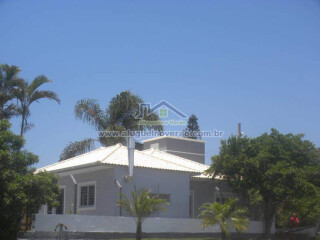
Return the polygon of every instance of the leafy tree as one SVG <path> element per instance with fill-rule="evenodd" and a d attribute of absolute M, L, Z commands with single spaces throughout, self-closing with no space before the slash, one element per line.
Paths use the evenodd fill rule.
<path fill-rule="evenodd" d="M 221 141 L 220 154 L 212 157 L 212 164 L 207 172 L 216 175 L 223 175 L 229 182 L 234 189 L 246 192 L 249 190 L 259 195 L 261 199 L 264 214 L 265 230 L 265 235 L 270 237 L 272 222 L 276 213 L 281 207 L 286 205 L 294 209 L 299 201 L 305 200 L 307 195 L 310 198 L 319 196 L 319 151 L 311 142 L 303 139 L 303 135 L 285 134 L 281 134 L 276 129 L 271 129 L 271 134 L 265 133 L 256 138 L 241 138 L 233 136 L 226 140 Z M 315 205 L 308 209 L 309 213 L 319 208 L 318 202 Z"/>
<path fill-rule="evenodd" d="M 299 226 L 308 226 L 316 224 L 314 223 L 319 223 L 320 219 L 320 189 L 318 188 L 315 193 L 311 193 L 310 195 L 306 194 L 303 196 L 290 196 L 290 198 L 284 199 L 279 208 L 277 208 L 276 217 L 276 225 L 279 227 L 290 227 L 290 219 L 293 213 L 296 213 L 300 221 Z"/>
<path fill-rule="evenodd" d="M 199 216 L 201 218 L 203 218 L 202 223 L 202 227 L 212 226 L 218 223 L 221 229 L 221 234 L 222 240 L 226 239 L 233 227 L 238 231 L 241 232 L 248 229 L 248 224 L 249 222 L 247 216 L 247 210 L 237 205 L 237 199 L 229 199 L 226 203 L 222 204 L 217 202 L 209 203 L 205 203 L 199 208 L 202 210 Z"/>
<path fill-rule="evenodd" d="M 97 101 L 93 99 L 83 99 L 77 102 L 74 110 L 76 118 L 81 120 L 90 125 L 99 131 L 118 132 L 130 130 L 131 131 L 142 131 L 146 129 L 153 129 L 157 131 L 162 131 L 163 129 L 162 125 L 152 125 L 148 126 L 139 124 L 140 120 L 135 117 L 139 114 L 139 108 L 143 100 L 138 96 L 129 91 L 123 91 L 111 99 L 108 107 L 104 112 Z M 120 136 L 108 136 L 101 134 L 98 140 L 88 138 L 84 140 L 70 143 L 66 146 L 60 156 L 60 161 L 84 153 L 93 149 L 95 141 L 99 141 L 103 146 L 109 146 L 118 143 L 124 143 L 126 139 Z M 144 113 L 143 120 L 154 121 L 159 121 L 159 116 L 153 113 L 149 114 Z"/>
<path fill-rule="evenodd" d="M 12 101 L 14 97 L 13 91 L 16 86 L 18 77 L 18 73 L 21 71 L 18 67 L 14 65 L 10 66 L 6 64 L 2 64 L 4 65 L 0 65 L 0 119 L 8 119 L 16 114 L 16 106 Z"/>
<path fill-rule="evenodd" d="M 22 79 L 19 81 L 18 86 L 14 93 L 15 97 L 19 100 L 20 104 L 18 111 L 22 118 L 20 134 L 21 136 L 34 125 L 27 121 L 31 114 L 30 111 L 30 105 L 33 103 L 45 98 L 50 100 L 54 100 L 60 104 L 60 100 L 56 93 L 52 91 L 44 90 L 37 90 L 40 86 L 46 83 L 52 82 L 44 75 L 40 75 L 33 80 L 30 84 Z"/>
<path fill-rule="evenodd" d="M 184 131 L 184 137 L 194 139 L 201 139 L 201 136 L 199 136 L 200 130 L 200 128 L 198 122 L 198 117 L 197 119 L 196 115 L 193 114 L 189 117 L 187 126 L 185 130 Z"/>
<path fill-rule="evenodd" d="M 38 162 L 38 157 L 25 150 L 20 150 L 23 148 L 24 142 L 23 138 L 14 134 L 9 130 L 10 126 L 9 122 L 5 119 L 0 122 L 0 239 L 12 240 L 17 238 L 17 234 L 20 228 L 20 225 L 23 214 L 26 214 L 27 220 L 31 214 L 37 212 L 41 205 L 46 203 L 50 203 L 54 204 L 59 194 L 59 189 L 57 183 L 57 178 L 52 174 L 42 172 L 35 175 L 35 169 L 31 166 Z"/>
<path fill-rule="evenodd" d="M 131 191 L 132 200 L 129 199 L 129 197 L 123 194 L 121 200 L 118 201 L 118 204 L 124 208 L 135 220 L 137 226 L 136 233 L 136 239 L 141 240 L 142 236 L 142 225 L 145 219 L 154 213 L 160 211 L 165 211 L 168 203 L 165 199 L 158 198 L 158 196 L 153 196 L 146 190 L 137 191 L 136 187 L 134 185 L 134 191 Z"/>

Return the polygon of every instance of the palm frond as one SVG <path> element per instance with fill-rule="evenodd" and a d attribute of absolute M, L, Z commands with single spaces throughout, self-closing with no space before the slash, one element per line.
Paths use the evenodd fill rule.
<path fill-rule="evenodd" d="M 139 191 L 136 188 L 136 186 L 134 186 L 134 191 L 131 191 L 131 199 L 130 199 L 124 194 L 122 194 L 122 200 L 118 200 L 118 205 L 122 206 L 129 214 L 135 218 L 136 222 L 138 222 L 143 223 L 144 219 L 148 217 L 154 213 L 160 211 L 165 211 L 169 203 L 164 199 L 162 199 L 156 196 L 151 196 L 151 195 L 147 190 L 143 189 Z"/>
<path fill-rule="evenodd" d="M 33 92 L 43 84 L 45 83 L 49 83 L 52 82 L 49 78 L 44 75 L 40 75 L 36 77 L 31 83 L 28 87 L 28 95 L 32 95 Z"/>
<path fill-rule="evenodd" d="M 139 104 L 143 102 L 141 98 L 137 95 L 134 94 L 130 91 L 124 91 L 122 92 L 111 99 L 108 109 L 106 110 L 109 116 L 110 122 L 112 124 L 118 125 L 122 125 L 126 130 L 137 130 L 138 125 L 138 121 L 135 117 L 138 115 L 139 109 Z"/>
<path fill-rule="evenodd" d="M 23 134 L 30 130 L 30 129 L 34 127 L 34 124 L 26 121 L 23 127 Z"/>
<path fill-rule="evenodd" d="M 231 218 L 232 224 L 236 229 L 236 230 L 240 232 L 248 230 L 249 219 L 247 218 L 248 214 L 248 210 L 245 208 L 238 206 L 237 206 L 231 214 Z"/>
<path fill-rule="evenodd" d="M 219 204 L 218 202 L 208 203 L 203 204 L 200 209 L 202 210 L 198 217 L 203 219 L 202 222 L 202 227 L 213 226 L 211 225 L 219 224 L 223 234 L 228 235 L 233 227 L 240 232 L 248 229 L 248 224 L 249 222 L 247 216 L 248 213 L 246 209 L 241 207 L 237 205 L 237 199 L 229 199 L 225 204 Z"/>
<path fill-rule="evenodd" d="M 17 115 L 17 108 L 15 104 L 12 103 L 8 105 L 4 105 L 1 109 L 0 107 L 0 119 L 8 119 L 16 115 Z"/>
<path fill-rule="evenodd" d="M 107 121 L 105 115 L 101 109 L 99 104 L 98 103 L 95 99 L 81 99 L 76 103 L 74 111 L 76 118 L 77 118 L 93 126 L 97 129 L 100 130 L 104 130 L 105 127 L 107 127 Z"/>
<path fill-rule="evenodd" d="M 71 142 L 64 148 L 60 156 L 60 161 L 61 161 L 77 156 L 85 153 L 94 149 L 94 139 L 89 138 L 81 141 Z"/>
<path fill-rule="evenodd" d="M 21 131 L 20 131 L 22 136 L 26 129 L 28 129 L 27 122 L 28 117 L 30 117 L 30 105 L 34 102 L 44 98 L 46 98 L 50 100 L 54 100 L 60 104 L 60 100 L 56 93 L 52 91 L 44 90 L 38 90 L 36 89 L 45 83 L 51 82 L 46 76 L 42 75 L 41 75 L 37 77 L 30 83 L 30 84 L 26 81 L 22 79 L 17 79 L 16 82 L 17 87 L 14 89 L 13 94 L 18 100 L 20 104 L 19 105 L 20 110 L 19 114 L 20 114 L 22 118 Z"/>
<path fill-rule="evenodd" d="M 20 68 L 14 65 L 2 64 L 4 65 L 0 65 L 0 79 L 2 79 L 2 81 L 7 83 L 10 84 L 10 81 L 18 76 L 18 75 L 21 70 Z"/>
<path fill-rule="evenodd" d="M 135 118 L 139 115 L 140 105 L 144 102 L 138 95 L 134 94 L 130 91 L 123 91 L 115 97 L 111 99 L 108 109 L 106 110 L 109 116 L 109 120 L 110 124 L 121 125 L 127 130 L 137 131 L 141 131 L 145 129 L 153 129 L 159 131 L 163 130 L 163 125 L 152 125 L 148 126 L 139 124 L 140 120 L 141 119 Z M 157 114 L 152 113 L 151 115 L 144 113 L 143 120 L 156 121 L 160 120 Z"/>
<path fill-rule="evenodd" d="M 111 146 L 119 143 L 124 144 L 126 143 L 126 139 L 125 137 L 117 136 L 116 135 L 112 136 L 112 132 L 119 133 L 127 130 L 123 127 L 119 125 L 111 125 L 104 129 L 105 132 L 99 132 L 99 140 L 102 145 L 107 146 Z M 107 133 L 109 134 L 111 135 L 107 135 Z"/>
<path fill-rule="evenodd" d="M 2 64 L 4 65 L 0 65 L 0 118 L 3 119 L 8 119 L 13 116 L 16 115 L 16 107 L 14 103 L 12 103 L 13 98 L 15 97 L 13 93 L 13 89 L 14 91 L 16 84 L 17 86 L 16 80 L 18 76 L 18 74 L 21 70 L 16 66 L 12 65 L 13 66 L 6 65 L 8 64 Z"/>
<path fill-rule="evenodd" d="M 35 91 L 34 91 L 30 97 L 29 104 L 30 104 L 35 101 L 37 101 L 44 98 L 51 100 L 55 100 L 56 102 L 60 104 L 60 100 L 58 96 L 55 92 L 46 90 L 40 90 L 42 91 L 37 90 Z"/>

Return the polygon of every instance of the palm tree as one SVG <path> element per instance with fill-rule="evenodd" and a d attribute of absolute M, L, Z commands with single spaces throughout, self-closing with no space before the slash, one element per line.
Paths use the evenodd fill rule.
<path fill-rule="evenodd" d="M 4 64 L 0 66 L 0 119 L 8 119 L 13 116 L 17 114 L 17 110 L 16 105 L 12 103 L 12 101 L 14 97 L 13 93 L 15 86 L 16 88 L 18 77 L 18 73 L 21 71 L 19 67 L 13 65 L 11 66 Z"/>
<path fill-rule="evenodd" d="M 109 131 L 115 131 L 119 132 L 124 131 L 142 131 L 146 129 L 152 129 L 158 131 L 162 131 L 163 129 L 162 125 L 140 125 L 139 122 L 141 120 L 136 118 L 139 112 L 140 104 L 144 102 L 140 97 L 134 94 L 130 91 L 123 91 L 111 99 L 108 107 L 105 111 L 103 111 L 96 99 L 82 99 L 77 102 L 74 110 L 76 118 L 79 119 L 95 128 L 98 132 Z M 126 139 L 123 137 L 107 137 L 106 135 L 100 134 L 99 139 L 94 139 L 88 138 L 84 140 L 75 142 L 70 142 L 64 149 L 60 157 L 60 161 L 84 153 L 93 149 L 94 147 L 94 142 L 97 141 L 104 146 L 109 146 L 118 143 L 125 143 Z M 143 114 L 143 120 L 154 121 L 159 121 L 159 116 L 153 113 L 147 114 Z"/>
<path fill-rule="evenodd" d="M 161 211 L 166 211 L 166 207 L 169 203 L 164 199 L 162 199 L 157 196 L 153 196 L 146 190 L 137 191 L 136 186 L 134 186 L 134 191 L 131 192 L 132 201 L 126 195 L 122 194 L 121 198 L 118 202 L 118 205 L 124 208 L 135 220 L 137 226 L 136 231 L 136 240 L 141 240 L 142 236 L 142 225 L 144 220 L 151 215 L 156 212 Z"/>
<path fill-rule="evenodd" d="M 236 205 L 237 199 L 231 199 L 226 202 L 227 203 L 221 204 L 217 202 L 209 203 L 205 203 L 201 206 L 202 212 L 198 217 L 203 218 L 202 223 L 202 227 L 213 226 L 211 225 L 219 224 L 221 229 L 221 234 L 222 240 L 225 240 L 230 233 L 231 229 L 234 228 L 239 232 L 241 232 L 248 229 L 248 224 L 249 222 L 246 216 L 247 214 L 247 210 L 241 207 Z"/>
<path fill-rule="evenodd" d="M 60 100 L 56 93 L 52 91 L 44 90 L 37 90 L 40 86 L 46 83 L 52 82 L 44 75 L 40 75 L 33 80 L 30 84 L 26 81 L 22 79 L 18 82 L 18 87 L 14 93 L 15 97 L 18 99 L 19 103 L 18 113 L 22 117 L 20 134 L 21 136 L 34 125 L 27 121 L 31 114 L 30 111 L 30 106 L 33 102 L 37 102 L 41 99 L 45 98 L 51 100 L 53 100 L 60 104 Z"/>

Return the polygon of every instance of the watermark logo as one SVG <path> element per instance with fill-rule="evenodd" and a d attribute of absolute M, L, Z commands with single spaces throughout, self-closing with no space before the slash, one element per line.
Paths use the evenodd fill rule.
<path fill-rule="evenodd" d="M 147 115 L 149 115 L 153 113 L 158 113 L 159 115 L 159 117 L 164 118 L 168 117 L 168 110 L 169 110 L 179 117 L 183 119 L 187 119 L 189 117 L 177 108 L 168 102 L 164 100 L 160 101 L 160 102 L 153 106 L 152 107 L 150 103 L 140 103 L 139 106 L 139 113 L 136 117 L 136 119 L 142 119 L 144 118 L 144 114 L 146 111 Z"/>
<path fill-rule="evenodd" d="M 181 131 L 172 131 L 174 130 L 167 131 L 165 130 L 160 132 L 158 131 L 153 130 L 145 131 L 132 131 L 128 130 L 124 131 L 98 131 L 99 137 L 100 138 L 117 138 L 121 137 L 124 138 L 131 137 L 135 137 L 136 139 L 148 137 L 158 137 L 162 136 L 171 137 L 195 137 L 194 139 L 210 138 L 219 138 L 223 136 L 224 132 L 224 131 L 219 130 L 215 129 L 214 130 L 204 131 L 200 131 L 191 135 L 185 134 L 185 132 Z"/>
<path fill-rule="evenodd" d="M 169 125 L 186 125 L 187 123 L 188 116 L 185 114 L 180 110 L 168 102 L 164 100 L 163 100 L 153 106 L 149 103 L 143 103 L 139 104 L 139 113 L 136 117 L 136 119 L 139 119 L 139 125 L 149 126 L 162 125 L 164 126 Z M 150 121 L 152 120 L 146 120 L 145 117 L 147 117 L 151 115 L 152 114 L 157 114 L 160 120 Z M 169 113 L 173 113 L 176 118 L 174 119 L 169 119 Z"/>

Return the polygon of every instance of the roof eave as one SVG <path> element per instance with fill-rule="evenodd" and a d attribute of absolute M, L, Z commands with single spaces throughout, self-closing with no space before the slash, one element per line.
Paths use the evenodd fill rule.
<path fill-rule="evenodd" d="M 46 169 L 38 171 L 39 172 L 45 172 L 43 171 L 49 172 L 53 172 L 58 174 L 59 173 L 70 171 L 80 170 L 81 169 L 91 167 L 102 165 L 106 165 L 104 164 L 99 161 L 91 163 L 90 163 L 77 166 L 74 166 L 66 168 L 54 170 L 44 170 Z"/>

